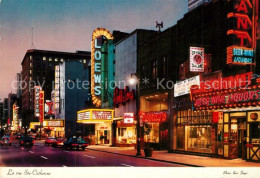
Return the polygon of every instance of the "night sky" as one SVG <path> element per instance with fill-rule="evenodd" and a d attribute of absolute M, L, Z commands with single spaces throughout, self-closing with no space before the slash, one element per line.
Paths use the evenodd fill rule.
<path fill-rule="evenodd" d="M 164 30 L 173 25 L 187 12 L 188 0 L 0 0 L 0 66 L 0 99 L 7 97 L 12 90 L 12 81 L 15 80 L 16 73 L 21 72 L 21 62 L 27 50 L 31 48 L 32 36 L 32 26 L 34 29 L 34 44 L 36 49 L 51 50 L 74 52 L 77 50 L 90 50 L 91 39 L 91 35 L 94 29 L 100 27 L 104 27 L 111 31 L 116 30 L 126 32 L 130 32 L 138 28 L 149 29 L 155 30 L 155 21 L 164 22 Z"/>

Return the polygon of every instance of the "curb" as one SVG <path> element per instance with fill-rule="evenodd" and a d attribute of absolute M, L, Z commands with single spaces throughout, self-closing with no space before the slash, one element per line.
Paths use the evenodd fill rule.
<path fill-rule="evenodd" d="M 137 156 L 134 156 L 125 154 L 112 152 L 108 151 L 98 150 L 90 148 L 86 148 L 86 149 L 94 151 L 102 152 L 107 153 L 114 154 L 118 155 L 131 157 L 144 159 L 156 161 L 161 162 L 169 163 L 173 164 L 177 164 L 191 167 L 203 167 L 205 166 L 194 165 L 190 164 L 182 163 L 171 161 L 163 160 L 152 158 L 140 156 L 141 157 Z"/>

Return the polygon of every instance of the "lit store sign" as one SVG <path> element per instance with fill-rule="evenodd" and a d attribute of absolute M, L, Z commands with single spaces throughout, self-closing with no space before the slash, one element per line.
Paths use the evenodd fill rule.
<path fill-rule="evenodd" d="M 39 117 L 40 113 L 40 97 L 39 97 L 41 90 L 42 90 L 40 86 L 35 86 L 34 89 L 35 103 L 34 109 L 35 113 L 35 117 Z"/>
<path fill-rule="evenodd" d="M 96 29 L 95 29 L 92 35 L 92 39 L 91 58 L 91 91 L 93 104 L 97 107 L 100 107 L 101 105 L 101 90 L 102 76 L 101 69 L 102 63 L 101 65 L 102 57 L 101 48 L 103 44 L 103 40 L 106 39 L 108 40 L 113 39 L 113 35 L 107 30 L 103 28 L 98 28 Z"/>
<path fill-rule="evenodd" d="M 55 67 L 55 107 L 56 113 L 59 113 L 60 103 L 59 98 L 60 100 L 60 66 L 58 65 L 56 66 Z"/>
<path fill-rule="evenodd" d="M 196 47 L 190 47 L 190 71 L 193 72 L 204 72 L 204 48 Z"/>
<path fill-rule="evenodd" d="M 133 124 L 134 122 L 134 113 L 124 113 L 124 123 L 127 124 Z"/>
<path fill-rule="evenodd" d="M 227 64 L 236 64 L 240 65 L 249 64 L 254 64 L 254 55 L 253 51 L 256 46 L 256 37 L 258 13 L 258 0 L 236 0 L 232 1 L 228 0 L 232 8 L 230 13 L 228 13 L 227 17 L 230 21 L 232 28 L 227 31 L 227 35 L 229 36 L 229 40 L 234 44 L 229 44 L 232 46 L 227 47 Z"/>
<path fill-rule="evenodd" d="M 250 48 L 241 48 L 237 47 L 239 48 L 232 48 L 230 49 L 233 56 L 233 63 L 249 64 L 253 64 L 254 62 L 254 50 L 253 50 Z"/>
<path fill-rule="evenodd" d="M 252 106 L 259 105 L 260 103 L 258 101 L 260 100 L 259 95 L 260 97 L 260 89 L 256 89 L 258 87 L 255 87 L 255 89 L 241 90 L 228 90 L 221 93 L 223 94 L 213 93 L 214 94 L 205 96 L 207 95 L 194 96 L 193 99 L 194 103 L 194 107 L 199 110 L 206 109 L 211 109 L 228 108 L 237 107 L 248 106 Z"/>
<path fill-rule="evenodd" d="M 112 121 L 114 116 L 114 110 L 100 109 L 88 109 L 86 110 L 78 111 L 77 116 L 77 122 L 82 123 L 97 123 L 107 121 Z"/>
<path fill-rule="evenodd" d="M 140 119 L 145 123 L 157 123 L 166 122 L 167 118 L 167 113 L 165 112 L 140 112 L 139 115 L 140 115 Z"/>
<path fill-rule="evenodd" d="M 129 92 L 129 88 L 130 87 L 126 86 L 125 89 L 119 89 L 117 86 L 114 90 L 113 103 L 116 108 L 118 108 L 120 104 L 124 104 L 123 105 L 130 101 L 131 101 L 135 99 L 135 92 L 134 90 L 130 91 Z"/>
<path fill-rule="evenodd" d="M 195 76 L 195 77 L 190 78 L 183 81 L 179 82 L 174 85 L 174 97 L 182 96 L 183 95 L 190 94 L 190 90 L 191 86 L 196 85 L 200 85 L 200 78 L 199 76 Z"/>

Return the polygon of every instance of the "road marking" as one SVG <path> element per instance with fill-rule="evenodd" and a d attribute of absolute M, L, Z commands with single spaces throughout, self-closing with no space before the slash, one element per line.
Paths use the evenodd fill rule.
<path fill-rule="evenodd" d="M 95 159 L 94 158 L 96 157 L 85 155 L 84 156 L 91 158 Z"/>
<path fill-rule="evenodd" d="M 71 152 L 69 151 L 63 151 L 66 152 Z"/>
<path fill-rule="evenodd" d="M 49 158 L 42 156 L 40 157 L 47 160 Z"/>
<path fill-rule="evenodd" d="M 123 166 L 129 167 L 133 167 L 133 166 L 125 164 L 120 164 Z"/>
<path fill-rule="evenodd" d="M 35 152 L 29 151 L 30 153 L 34 153 Z"/>
<path fill-rule="evenodd" d="M 62 167 L 66 167 L 68 166 L 62 165 Z"/>

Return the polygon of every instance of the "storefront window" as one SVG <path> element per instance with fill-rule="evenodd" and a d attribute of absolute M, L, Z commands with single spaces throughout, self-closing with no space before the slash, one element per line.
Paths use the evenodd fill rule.
<path fill-rule="evenodd" d="M 135 144 L 136 142 L 136 129 L 132 127 L 126 127 L 124 128 L 118 128 L 118 136 L 117 143 L 126 144 Z"/>
<path fill-rule="evenodd" d="M 211 149 L 210 131 L 210 127 L 208 127 L 202 126 L 204 127 L 199 126 L 196 126 L 192 127 L 188 127 L 188 149 L 192 148 L 201 149 Z"/>
<path fill-rule="evenodd" d="M 155 143 L 159 143 L 159 123 L 149 123 L 147 124 L 151 129 L 150 133 L 149 135 L 145 135 L 144 137 L 144 141 L 146 142 Z"/>
<path fill-rule="evenodd" d="M 250 124 L 250 131 L 253 145 L 254 144 L 259 144 L 260 142 L 260 123 L 257 122 L 255 123 Z"/>

